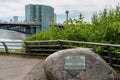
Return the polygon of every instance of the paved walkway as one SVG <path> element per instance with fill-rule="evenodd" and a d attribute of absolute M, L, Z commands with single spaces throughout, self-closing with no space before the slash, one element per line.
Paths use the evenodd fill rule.
<path fill-rule="evenodd" d="M 33 59 L 23 58 L 19 58 L 7 56 L 0 56 L 0 80 L 24 80 L 22 79 L 26 80 L 28 80 L 26 79 L 30 77 L 30 76 L 28 77 L 28 75 L 28 74 L 33 73 L 35 74 L 36 72 L 40 72 L 38 71 L 42 69 L 38 68 L 36 68 L 41 61 L 37 59 Z M 34 80 L 33 77 L 34 79 L 34 76 L 32 76 L 33 78 L 29 79 L 29 80 Z M 36 76 L 37 77 L 40 75 Z"/>

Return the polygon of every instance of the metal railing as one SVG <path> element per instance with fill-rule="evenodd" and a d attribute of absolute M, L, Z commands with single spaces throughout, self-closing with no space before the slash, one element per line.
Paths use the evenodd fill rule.
<path fill-rule="evenodd" d="M 26 50 L 25 49 L 23 46 L 23 44 L 24 46 L 23 41 L 1 41 L 0 44 L 0 52 L 3 53 L 7 54 L 14 53 L 21 53 L 20 50 L 24 50 L 22 49 Z M 18 50 L 19 50 L 20 51 L 18 51 Z"/>
<path fill-rule="evenodd" d="M 2 46 L 1 50 L 2 52 L 4 48 L 4 52 L 7 54 L 13 53 L 17 53 L 17 49 L 18 51 L 18 53 L 26 54 L 35 55 L 49 55 L 53 53 L 54 52 L 64 49 L 74 48 L 79 47 L 83 47 L 88 48 L 95 52 L 96 53 L 97 53 L 103 58 L 111 65 L 115 66 L 120 67 L 120 45 L 112 44 L 99 43 L 89 42 L 74 41 L 66 40 L 43 40 L 39 41 L 23 41 L 25 42 L 19 41 L 8 41 L 0 42 L 1 43 L 0 46 Z M 23 52 L 19 52 L 19 50 L 23 50 Z M 13 51 L 15 50 L 15 52 L 11 52 Z M 100 48 L 100 52 L 99 50 Z"/>

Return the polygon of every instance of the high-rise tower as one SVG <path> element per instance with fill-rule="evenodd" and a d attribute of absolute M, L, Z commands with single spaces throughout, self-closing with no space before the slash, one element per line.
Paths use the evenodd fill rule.
<path fill-rule="evenodd" d="M 48 30 L 48 29 L 52 23 L 52 19 L 54 19 L 54 8 L 53 8 L 49 6 L 43 5 L 39 5 L 35 4 L 37 5 L 30 4 L 28 5 L 26 5 L 25 8 L 25 17 L 26 21 L 30 23 L 34 23 L 41 24 L 41 28 L 37 28 L 36 31 L 37 32 L 39 32 L 41 30 L 46 30 L 44 31 Z"/>

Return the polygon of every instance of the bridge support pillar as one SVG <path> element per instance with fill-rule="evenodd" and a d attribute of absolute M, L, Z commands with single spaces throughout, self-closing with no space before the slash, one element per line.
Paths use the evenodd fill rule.
<path fill-rule="evenodd" d="M 37 26 L 36 29 L 36 33 L 40 32 L 41 30 L 41 26 Z"/>
<path fill-rule="evenodd" d="M 29 33 L 30 34 L 25 34 L 26 37 L 30 36 L 37 33 L 41 31 L 41 26 L 30 26 Z"/>

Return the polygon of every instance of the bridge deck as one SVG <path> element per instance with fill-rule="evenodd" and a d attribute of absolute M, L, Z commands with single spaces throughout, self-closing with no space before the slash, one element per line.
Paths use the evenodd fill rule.
<path fill-rule="evenodd" d="M 27 34 L 35 34 L 37 32 L 41 31 L 43 26 L 44 27 L 46 27 L 41 25 L 43 24 L 32 22 L 34 23 L 30 23 L 20 22 L 22 23 L 14 22 L 9 22 L 11 23 L 7 22 L 0 22 L 0 29 L 10 30 L 19 32 Z M 54 24 L 54 26 L 61 28 L 64 26 L 61 24 Z"/>
<path fill-rule="evenodd" d="M 38 23 L 40 24 L 36 23 L 16 23 L 10 22 L 12 23 L 4 22 L 0 22 L 0 25 L 14 25 L 19 26 L 17 25 L 22 26 L 40 26 L 42 24 Z"/>

